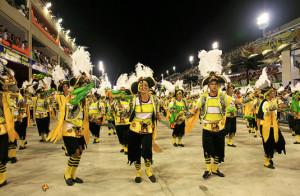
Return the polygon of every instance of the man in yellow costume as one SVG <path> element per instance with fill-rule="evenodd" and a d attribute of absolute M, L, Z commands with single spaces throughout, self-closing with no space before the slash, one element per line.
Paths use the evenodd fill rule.
<path fill-rule="evenodd" d="M 100 132 L 101 124 L 102 124 L 105 113 L 105 107 L 104 102 L 100 99 L 101 95 L 99 95 L 96 91 L 93 95 L 92 93 L 89 103 L 89 113 L 88 111 L 89 117 L 89 127 L 91 132 L 94 137 L 94 141 L 93 142 L 94 144 L 99 143 L 100 143 Z"/>
<path fill-rule="evenodd" d="M 204 78 L 202 82 L 202 86 L 208 85 L 208 90 L 201 95 L 196 107 L 193 112 L 194 114 L 198 110 L 200 110 L 200 114 L 203 125 L 202 143 L 206 167 L 206 169 L 203 175 L 203 178 L 206 179 L 212 174 L 216 175 L 220 177 L 225 177 L 225 175 L 219 170 L 218 165 L 224 161 L 225 141 L 225 132 L 226 110 L 226 95 L 220 91 L 220 84 L 226 83 L 226 79 L 218 75 L 214 72 L 210 72 L 209 75 Z"/>
<path fill-rule="evenodd" d="M 231 147 L 235 147 L 237 146 L 233 143 L 233 139 L 235 135 L 236 131 L 236 124 L 237 110 L 235 102 L 235 97 L 233 96 L 234 88 L 235 88 L 233 84 L 229 83 L 228 82 L 226 89 L 226 107 L 227 105 L 226 112 L 226 121 L 225 128 L 226 134 L 228 134 L 227 146 Z"/>
<path fill-rule="evenodd" d="M 64 174 L 64 178 L 68 186 L 72 186 L 76 183 L 83 183 L 83 180 L 77 177 L 76 176 L 76 171 L 78 167 L 83 151 L 88 143 L 90 134 L 89 135 L 88 113 L 88 109 L 85 98 L 90 90 L 93 88 L 93 84 L 91 81 L 91 84 L 84 73 L 83 75 L 70 81 L 77 88 L 70 93 L 69 88 L 70 84 L 66 81 L 61 84 L 60 88 L 61 94 L 56 95 L 56 100 L 59 105 L 59 115 L 57 124 L 55 128 L 49 133 L 48 140 L 56 142 L 63 137 L 64 144 L 67 151 L 67 153 L 70 157 L 68 161 L 67 167 Z"/>
<path fill-rule="evenodd" d="M 115 126 L 119 142 L 122 146 L 120 152 L 125 154 L 126 156 L 128 152 L 128 134 L 130 123 L 129 119 L 130 117 L 130 108 L 131 100 L 127 97 L 130 93 L 129 91 L 124 88 L 122 88 L 118 91 L 113 91 L 114 100 L 113 105 L 114 114 Z"/>
<path fill-rule="evenodd" d="M 14 129 L 14 121 L 13 116 L 9 107 L 9 92 L 15 93 L 18 89 L 17 87 L 17 83 L 11 70 L 4 66 L 8 63 L 4 59 L 0 59 L 0 187 L 6 186 L 7 182 L 7 175 L 6 166 L 8 159 L 8 150 L 9 142 L 14 142 L 19 137 Z"/>
<path fill-rule="evenodd" d="M 128 138 L 128 160 L 130 164 L 134 163 L 136 169 L 136 173 L 135 182 L 139 184 L 142 180 L 141 157 L 143 157 L 145 164 L 145 171 L 147 176 L 153 184 L 156 182 L 156 178 L 152 171 L 151 167 L 152 161 L 152 142 L 156 135 L 156 131 L 155 131 L 158 108 L 156 104 L 154 96 L 150 92 L 150 88 L 154 86 L 155 82 L 151 76 L 146 78 L 141 78 L 136 82 L 131 85 L 131 91 L 134 95 L 133 100 L 132 112 L 130 118 L 131 123 Z"/>
<path fill-rule="evenodd" d="M 276 91 L 274 88 L 270 87 L 266 87 L 262 89 L 262 93 L 263 93 L 265 98 L 262 102 L 259 109 L 258 113 L 259 114 L 257 115 L 262 117 L 260 121 L 262 135 L 262 139 L 265 156 L 264 166 L 271 169 L 275 169 L 273 159 L 274 152 L 278 152 L 280 155 L 283 151 L 285 154 L 285 142 L 284 138 L 279 129 L 279 126 L 277 117 L 277 113 L 278 105 L 275 98 L 276 96 Z"/>

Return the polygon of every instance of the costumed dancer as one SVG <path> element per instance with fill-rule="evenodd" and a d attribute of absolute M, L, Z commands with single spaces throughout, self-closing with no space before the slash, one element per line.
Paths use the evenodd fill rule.
<path fill-rule="evenodd" d="M 134 163 L 136 169 L 136 173 L 135 182 L 139 184 L 142 180 L 142 176 L 141 159 L 143 157 L 145 164 L 145 173 L 152 183 L 154 183 L 157 181 L 155 176 L 152 172 L 151 166 L 153 162 L 152 155 L 152 143 L 156 136 L 156 120 L 158 113 L 159 108 L 156 104 L 154 96 L 150 92 L 151 87 L 155 86 L 155 81 L 152 77 L 154 72 L 148 67 L 138 63 L 136 66 L 136 75 L 139 80 L 131 84 L 131 91 L 134 95 L 133 100 L 132 112 L 130 118 L 131 123 L 128 138 L 128 160 L 130 164 Z"/>
<path fill-rule="evenodd" d="M 91 132 L 94 137 L 94 139 L 93 143 L 100 143 L 100 129 L 104 119 L 105 109 L 104 103 L 100 100 L 100 96 L 101 96 L 96 90 L 91 96 L 91 98 L 89 104 L 89 113 L 88 111 L 89 117 L 89 127 Z"/>
<path fill-rule="evenodd" d="M 169 123 L 170 121 L 170 126 L 173 130 L 172 136 L 173 140 L 172 139 L 173 146 L 178 147 L 176 146 L 184 147 L 184 145 L 182 141 L 182 139 L 185 133 L 185 123 L 187 110 L 187 106 L 186 102 L 183 98 L 184 96 L 184 92 L 182 88 L 182 83 L 181 85 L 181 89 L 178 85 L 177 87 L 175 82 L 175 93 L 174 95 L 175 97 L 169 105 L 170 116 Z"/>
<path fill-rule="evenodd" d="M 295 87 L 294 89 L 293 87 L 293 94 L 291 102 L 290 111 L 291 109 L 291 114 L 293 117 L 293 129 L 295 132 L 295 140 L 294 144 L 300 144 L 300 101 L 299 103 L 300 97 L 300 83 L 297 83 Z"/>
<path fill-rule="evenodd" d="M 8 156 L 9 154 L 9 142 L 14 142 L 19 137 L 14 129 L 14 120 L 10 109 L 9 108 L 9 92 L 17 92 L 18 88 L 17 87 L 17 83 L 14 77 L 13 71 L 5 67 L 7 61 L 0 58 L 0 187 L 6 186 L 7 182 L 7 174 L 6 165 L 9 160 Z M 15 148 L 14 151 L 15 154 Z"/>
<path fill-rule="evenodd" d="M 130 112 L 131 96 L 129 98 L 130 92 L 126 87 L 128 86 L 128 78 L 127 74 L 123 74 L 118 78 L 116 86 L 118 90 L 117 91 L 113 90 L 112 93 L 114 98 L 114 102 L 113 106 L 114 114 L 115 126 L 120 145 L 122 146 L 120 152 L 125 154 L 126 156 L 128 152 L 128 135 L 130 123 L 129 120 L 130 116 Z"/>
<path fill-rule="evenodd" d="M 256 123 L 255 118 L 255 110 L 254 99 L 253 88 L 249 85 L 247 89 L 246 93 L 243 99 L 244 109 L 243 114 L 244 114 L 243 118 L 247 120 L 249 129 L 249 133 L 253 133 L 255 138 L 256 137 L 257 137 Z"/>
<path fill-rule="evenodd" d="M 232 83 L 228 83 L 226 87 L 226 107 L 227 105 L 226 112 L 226 119 L 225 128 L 226 134 L 228 134 L 227 146 L 232 147 L 236 147 L 236 146 L 233 141 L 234 137 L 236 133 L 236 125 L 237 111 L 235 99 L 233 95 L 234 89 L 235 88 L 233 84 Z"/>
<path fill-rule="evenodd" d="M 277 113 L 278 105 L 276 99 L 276 91 L 272 86 L 271 88 L 271 83 L 266 73 L 266 68 L 264 68 L 262 74 L 256 84 L 261 90 L 265 98 L 262 102 L 259 108 L 258 115 L 260 119 L 260 123 L 262 135 L 262 139 L 264 151 L 265 155 L 264 166 L 271 169 L 275 169 L 273 160 L 273 156 L 275 151 L 281 154 L 283 151 L 285 154 L 285 141 L 283 136 L 280 131 L 278 122 Z"/>
<path fill-rule="evenodd" d="M 33 99 L 34 107 L 34 111 L 35 119 L 38 130 L 39 136 L 41 136 L 41 138 L 40 142 L 46 142 L 46 139 L 49 132 L 50 121 L 49 112 L 49 99 L 47 98 L 46 87 L 44 86 L 45 84 L 40 79 L 38 88 L 36 91 L 37 97 L 34 97 Z"/>
<path fill-rule="evenodd" d="M 68 186 L 72 186 L 76 183 L 83 183 L 82 179 L 76 176 L 76 172 L 84 149 L 89 142 L 90 133 L 88 119 L 88 109 L 85 98 L 94 86 L 93 82 L 90 81 L 89 77 L 84 73 L 89 73 L 92 67 L 89 54 L 84 47 L 78 47 L 76 51 L 72 55 L 72 71 L 74 75 L 74 78 L 70 80 L 70 84 L 74 89 L 68 95 L 66 94 L 57 95 L 56 100 L 59 105 L 59 118 L 56 126 L 49 134 L 47 139 L 53 142 L 56 142 L 62 138 L 66 147 L 69 158 L 64 175 L 65 182 Z M 69 83 L 63 83 L 63 87 L 64 89 L 69 87 Z M 61 79 L 54 79 L 54 81 L 58 81 Z M 67 90 L 63 91 L 67 93 Z"/>
<path fill-rule="evenodd" d="M 202 83 L 202 87 L 208 84 L 208 90 L 201 95 L 199 100 L 193 112 L 194 114 L 198 110 L 200 110 L 200 115 L 203 125 L 202 143 L 206 167 L 203 177 L 205 179 L 209 178 L 213 174 L 222 177 L 226 176 L 219 170 L 219 163 L 224 162 L 225 152 L 225 132 L 226 108 L 226 95 L 220 91 L 220 86 L 222 83 L 226 83 L 226 79 L 222 76 L 217 74 L 222 72 L 221 58 L 222 50 L 212 50 L 207 52 L 203 50 L 199 54 L 200 62 L 198 66 L 201 73 L 204 77 Z"/>
<path fill-rule="evenodd" d="M 115 123 L 113 109 L 112 105 L 113 103 L 112 93 L 111 89 L 106 89 L 106 93 L 105 91 L 106 96 L 105 105 L 105 109 L 106 113 L 105 114 L 105 118 L 107 122 L 108 130 L 108 135 L 116 135 Z"/>
<path fill-rule="evenodd" d="M 19 150 L 22 150 L 26 148 L 26 143 L 27 145 L 26 138 L 26 133 L 27 127 L 29 123 L 30 119 L 30 112 L 29 107 L 27 103 L 27 97 L 28 97 L 26 89 L 22 89 L 24 88 L 20 89 L 20 94 L 18 100 L 18 117 L 16 118 L 15 125 L 15 129 L 17 132 L 19 136 Z"/>

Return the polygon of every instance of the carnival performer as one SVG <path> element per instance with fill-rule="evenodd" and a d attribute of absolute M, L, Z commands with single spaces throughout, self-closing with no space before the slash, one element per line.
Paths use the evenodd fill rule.
<path fill-rule="evenodd" d="M 283 151 L 285 154 L 285 141 L 283 136 L 280 131 L 278 122 L 277 113 L 278 105 L 276 99 L 276 90 L 272 87 L 269 79 L 266 72 L 266 68 L 264 68 L 260 77 L 256 84 L 261 90 L 265 98 L 262 102 L 259 108 L 258 115 L 260 119 L 260 124 L 262 135 L 262 139 L 265 156 L 264 165 L 266 168 L 275 169 L 273 160 L 273 156 L 275 151 L 281 154 Z"/>
<path fill-rule="evenodd" d="M 6 165 L 9 160 L 8 155 L 15 155 L 16 149 L 9 152 L 9 143 L 12 143 L 18 139 L 18 135 L 14 128 L 14 121 L 13 116 L 9 107 L 9 93 L 15 93 L 18 91 L 16 79 L 14 78 L 14 74 L 12 70 L 6 67 L 7 61 L 1 58 L 0 59 L 0 187 L 6 186 L 7 182 L 7 172 Z"/>
<path fill-rule="evenodd" d="M 199 109 L 201 119 L 203 124 L 202 141 L 204 155 L 206 167 L 203 177 L 205 179 L 209 178 L 212 174 L 216 175 L 220 177 L 226 177 L 219 169 L 219 163 L 224 162 L 225 152 L 225 132 L 226 110 L 226 95 L 220 91 L 220 85 L 226 83 L 226 80 L 223 76 L 219 75 L 222 71 L 221 58 L 222 50 L 216 50 L 206 51 L 202 50 L 199 54 L 200 61 L 198 66 L 201 73 L 204 77 L 202 83 L 202 87 L 208 84 L 208 90 L 201 95 L 199 100 L 193 112 L 191 112 L 195 114 Z"/>
<path fill-rule="evenodd" d="M 127 84 L 128 78 L 127 74 L 123 74 L 118 78 L 117 82 L 117 86 L 116 84 L 118 90 L 113 90 L 112 94 L 113 94 L 114 101 L 113 105 L 114 115 L 115 125 L 118 138 L 121 145 L 121 149 L 120 152 L 125 154 L 126 156 L 128 153 L 128 135 L 130 123 L 129 119 L 130 117 L 130 108 L 131 100 L 130 91 L 125 88 L 129 85 Z"/>
<path fill-rule="evenodd" d="M 236 123 L 237 113 L 236 103 L 235 99 L 233 95 L 234 89 L 235 88 L 233 84 L 232 83 L 228 83 L 226 87 L 226 107 L 227 105 L 226 112 L 226 119 L 225 128 L 226 134 L 228 134 L 227 146 L 232 147 L 236 147 L 236 146 L 233 141 L 234 137 L 236 133 Z"/>
<path fill-rule="evenodd" d="M 128 136 L 128 160 L 130 164 L 134 163 L 136 171 L 135 183 L 141 183 L 142 177 L 141 158 L 143 157 L 145 164 L 145 171 L 147 176 L 153 184 L 157 181 L 156 176 L 152 172 L 151 166 L 153 162 L 152 154 L 152 144 L 156 136 L 156 119 L 159 118 L 158 113 L 159 106 L 155 103 L 155 97 L 150 93 L 150 89 L 155 85 L 155 80 L 151 77 L 153 76 L 153 72 L 150 68 L 139 63 L 136 66 L 136 75 L 138 80 L 132 83 L 131 87 L 131 91 L 134 95 L 132 103 L 133 103 L 131 116 L 130 117 L 130 128 Z"/>
<path fill-rule="evenodd" d="M 186 114 L 188 110 L 186 102 L 183 98 L 184 96 L 184 92 L 182 88 L 179 88 L 175 83 L 175 97 L 169 105 L 170 117 L 169 122 L 170 120 L 170 126 L 173 130 L 172 137 L 173 138 L 172 142 L 175 147 L 179 146 L 180 147 L 184 147 L 184 145 L 182 141 L 182 139 L 185 133 L 185 126 Z"/>
<path fill-rule="evenodd" d="M 70 81 L 70 83 L 64 82 L 60 85 L 64 93 L 56 95 L 56 100 L 59 105 L 59 116 L 57 124 L 53 130 L 49 134 L 47 139 L 52 142 L 56 142 L 62 138 L 68 154 L 69 158 L 64 175 L 65 182 L 68 186 L 72 186 L 76 183 L 83 183 L 82 179 L 76 176 L 76 172 L 82 156 L 83 151 L 89 142 L 90 135 L 88 119 L 88 107 L 86 101 L 86 97 L 94 86 L 93 82 L 91 82 L 88 74 L 92 67 L 90 60 L 89 54 L 84 47 L 78 47 L 72 55 L 72 72 L 74 76 Z M 59 85 L 58 81 L 64 80 L 63 72 L 61 68 L 58 66 L 55 67 L 53 76 L 59 76 L 61 77 L 53 80 Z M 68 93 L 69 85 L 74 89 Z M 56 74 L 56 72 L 63 73 L 61 74 Z"/>

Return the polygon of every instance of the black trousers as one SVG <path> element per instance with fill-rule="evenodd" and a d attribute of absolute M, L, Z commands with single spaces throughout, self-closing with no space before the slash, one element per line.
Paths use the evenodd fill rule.
<path fill-rule="evenodd" d="M 26 138 L 27 121 L 28 118 L 26 117 L 21 120 L 23 121 L 16 121 L 15 124 L 15 129 L 18 134 L 20 139 L 23 140 L 27 139 Z"/>
<path fill-rule="evenodd" d="M 83 151 L 86 147 L 86 144 L 83 136 L 79 138 L 75 137 L 67 136 L 63 136 L 63 140 L 69 156 L 73 156 L 76 152 L 78 149 L 81 155 Z"/>
<path fill-rule="evenodd" d="M 89 122 L 89 127 L 91 132 L 93 136 L 98 137 L 96 138 L 100 137 L 100 131 L 101 125 L 98 124 L 94 122 Z"/>
<path fill-rule="evenodd" d="M 0 135 L 0 163 L 5 164 L 7 163 L 8 159 L 8 146 L 9 140 L 7 132 L 6 134 L 2 135 Z"/>
<path fill-rule="evenodd" d="M 36 118 L 36 122 L 38 130 L 40 137 L 43 134 L 47 134 L 49 133 L 50 117 L 48 116 L 49 117 L 41 118 Z"/>
<path fill-rule="evenodd" d="M 175 128 L 174 126 L 172 136 L 175 137 L 183 137 L 185 133 L 185 122 L 184 122 L 180 124 L 175 124 Z"/>
<path fill-rule="evenodd" d="M 222 130 L 218 132 L 212 132 L 208 130 L 203 129 L 202 140 L 203 149 L 204 155 L 205 158 L 209 158 L 218 157 L 220 162 L 224 162 L 225 152 L 225 130 Z"/>
<path fill-rule="evenodd" d="M 236 130 L 236 117 L 227 117 L 226 120 L 225 126 L 225 130 L 226 134 L 231 134 L 229 135 L 234 134 L 235 136 Z"/>
<path fill-rule="evenodd" d="M 135 161 L 140 163 L 141 161 L 141 157 L 142 157 L 146 160 L 150 160 L 152 163 L 152 134 L 141 134 L 131 131 L 129 131 L 128 138 L 128 160 L 130 164 L 134 163 Z"/>
<path fill-rule="evenodd" d="M 300 135 L 300 119 L 296 119 L 292 120 L 294 121 L 293 131 L 294 130 L 296 135 Z"/>
<path fill-rule="evenodd" d="M 288 115 L 288 122 L 289 128 L 293 131 L 295 131 L 295 121 L 294 116 L 293 116 L 289 114 Z"/>
<path fill-rule="evenodd" d="M 249 127 L 252 128 L 256 128 L 257 126 L 255 119 L 256 118 L 250 118 L 248 119 L 249 125 Z"/>
<path fill-rule="evenodd" d="M 119 141 L 120 144 L 126 146 L 128 145 L 128 138 L 129 126 L 131 125 L 116 125 L 116 130 Z"/>

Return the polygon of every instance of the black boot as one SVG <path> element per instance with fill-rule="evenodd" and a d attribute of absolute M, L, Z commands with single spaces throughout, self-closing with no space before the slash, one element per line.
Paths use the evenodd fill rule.
<path fill-rule="evenodd" d="M 68 186 L 73 186 L 75 183 L 72 178 L 70 178 L 66 179 L 64 175 L 64 177 L 65 181 Z"/>
<path fill-rule="evenodd" d="M 4 182 L 0 184 L 0 187 L 2 187 L 6 185 L 7 185 L 7 181 L 5 180 Z"/>
<path fill-rule="evenodd" d="M 218 170 L 216 172 L 212 172 L 213 174 L 218 176 L 221 177 L 225 177 L 225 175 Z"/>
<path fill-rule="evenodd" d="M 13 164 L 17 162 L 17 158 L 15 157 L 11 157 L 13 158 L 9 158 L 9 161 Z"/>
<path fill-rule="evenodd" d="M 153 175 L 149 176 L 148 177 L 152 183 L 155 183 L 157 181 L 155 176 Z"/>
<path fill-rule="evenodd" d="M 141 183 L 142 182 L 142 178 L 140 177 L 135 177 L 135 182 L 137 183 Z"/>
<path fill-rule="evenodd" d="M 74 183 L 81 183 L 79 184 L 84 183 L 84 181 L 78 177 L 74 178 L 76 179 L 72 179 Z"/>
<path fill-rule="evenodd" d="M 212 175 L 211 174 L 210 172 L 206 170 L 203 175 L 202 177 L 205 179 L 206 179 L 210 178 L 208 177 Z"/>

